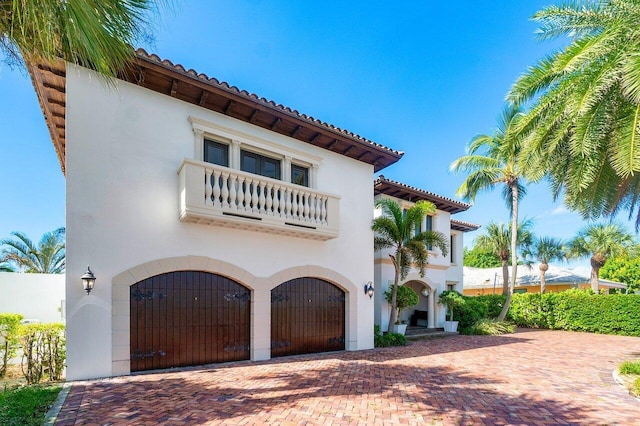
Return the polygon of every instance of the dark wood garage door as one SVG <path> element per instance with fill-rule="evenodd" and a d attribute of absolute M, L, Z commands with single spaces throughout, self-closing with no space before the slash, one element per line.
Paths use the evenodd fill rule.
<path fill-rule="evenodd" d="M 271 291 L 271 357 L 290 355 L 345 350 L 345 292 L 332 284 L 321 279 L 305 277 L 283 283 Z"/>
<path fill-rule="evenodd" d="M 250 291 L 238 283 L 225 277 L 209 273 L 196 271 L 180 271 L 159 275 L 137 283 L 130 288 L 130 323 L 131 371 L 147 370 L 249 359 L 250 313 Z"/>

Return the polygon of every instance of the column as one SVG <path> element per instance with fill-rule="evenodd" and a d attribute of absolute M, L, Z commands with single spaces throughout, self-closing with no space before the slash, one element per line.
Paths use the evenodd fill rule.
<path fill-rule="evenodd" d="M 430 289 L 429 289 L 428 312 L 428 328 L 436 328 L 435 320 L 436 318 L 435 312 L 436 306 L 436 294 L 437 290 Z"/>
<path fill-rule="evenodd" d="M 291 163 L 292 157 L 290 156 L 285 156 L 282 166 L 283 167 L 282 174 L 282 181 L 286 182 L 291 183 Z"/>
<path fill-rule="evenodd" d="M 235 140 L 232 140 L 230 147 L 230 156 L 229 167 L 236 170 L 240 170 L 240 142 Z"/>

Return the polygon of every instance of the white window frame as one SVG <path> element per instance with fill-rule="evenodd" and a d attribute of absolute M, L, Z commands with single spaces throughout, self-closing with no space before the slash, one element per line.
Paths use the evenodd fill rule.
<path fill-rule="evenodd" d="M 309 188 L 317 190 L 317 175 L 322 158 L 297 149 L 286 146 L 278 142 L 275 137 L 269 139 L 250 134 L 196 117 L 190 115 L 189 119 L 194 135 L 194 159 L 198 161 L 204 161 L 204 138 L 210 139 L 220 143 L 225 143 L 229 145 L 229 168 L 240 171 L 240 151 L 244 150 L 267 156 L 281 161 L 281 177 L 283 182 L 291 183 L 291 163 L 309 169 Z M 286 136 L 277 135 L 282 138 L 286 138 Z M 296 139 L 294 143 L 300 143 Z"/>

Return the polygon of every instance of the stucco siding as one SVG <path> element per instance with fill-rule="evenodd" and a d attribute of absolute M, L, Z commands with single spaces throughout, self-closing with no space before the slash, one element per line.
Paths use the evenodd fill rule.
<path fill-rule="evenodd" d="M 283 271 L 295 270 L 294 275 L 305 276 L 313 265 L 337 273 L 349 292 L 347 311 L 352 320 L 347 349 L 365 349 L 373 346 L 373 302 L 358 289 L 373 278 L 372 234 L 370 227 L 373 208 L 372 189 L 373 166 L 363 163 L 121 81 L 109 85 L 88 71 L 70 66 L 67 73 L 67 255 L 68 379 L 108 376 L 121 372 L 124 361 L 114 359 L 115 336 L 114 331 L 128 328 L 127 316 L 114 311 L 112 301 L 125 296 L 127 290 L 119 287 L 115 295 L 114 278 L 125 272 L 135 281 L 160 270 L 199 268 L 211 260 L 227 265 L 226 275 L 239 280 L 254 279 L 250 286 L 264 300 L 269 290 L 279 284 L 271 279 Z M 317 172 L 317 189 L 340 196 L 340 232 L 337 238 L 325 242 L 287 236 L 179 222 L 179 184 L 177 171 L 183 158 L 194 158 L 194 134 L 188 117 L 197 117 L 251 138 L 267 141 L 285 149 L 304 152 L 321 159 Z M 88 263 L 97 277 L 95 289 L 89 296 L 84 294 L 78 282 Z M 265 341 L 255 358 L 265 358 Z M 262 306 L 253 313 L 264 316 L 266 310 Z"/>

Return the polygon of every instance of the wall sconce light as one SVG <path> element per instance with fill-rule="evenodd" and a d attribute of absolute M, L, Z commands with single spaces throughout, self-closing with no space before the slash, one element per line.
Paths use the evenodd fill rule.
<path fill-rule="evenodd" d="M 89 265 L 86 272 L 81 276 L 83 287 L 83 288 L 86 292 L 88 296 L 92 290 L 93 289 L 96 278 L 93 273 L 90 269 Z"/>
<path fill-rule="evenodd" d="M 371 298 L 373 297 L 374 293 L 374 287 L 371 281 L 370 281 L 364 285 L 364 293 L 370 297 Z"/>
<path fill-rule="evenodd" d="M 423 290 L 422 288 L 421 294 L 425 297 L 429 297 L 430 291 L 428 288 L 424 288 Z"/>

